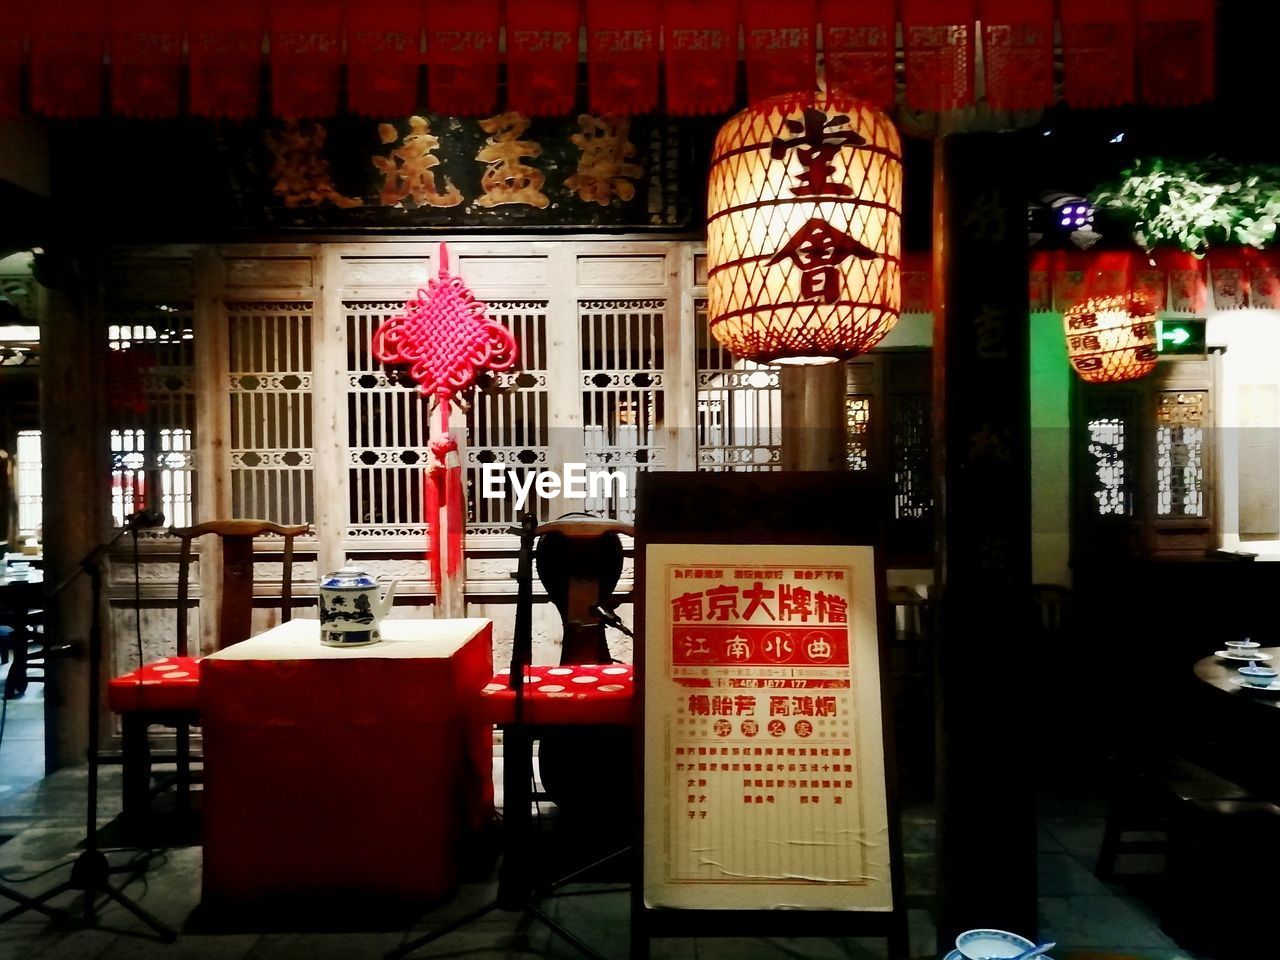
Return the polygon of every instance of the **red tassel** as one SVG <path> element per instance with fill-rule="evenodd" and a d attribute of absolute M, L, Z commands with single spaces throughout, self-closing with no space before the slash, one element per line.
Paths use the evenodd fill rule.
<path fill-rule="evenodd" d="M 353 113 L 367 116 L 386 117 L 412 115 L 418 108 L 418 77 L 421 63 L 422 11 L 420 0 L 382 0 L 377 3 L 348 3 L 347 8 L 346 32 L 348 48 L 348 109 Z"/>
<path fill-rule="evenodd" d="M 781 4 L 775 0 L 743 0 L 743 13 L 748 101 L 755 102 L 774 95 L 797 94 L 807 98 L 816 88 L 815 34 L 816 30 L 816 12 L 813 0 L 797 0 Z"/>
<path fill-rule="evenodd" d="M 496 108 L 498 85 L 498 40 L 500 19 L 498 0 L 471 0 L 467 3 L 432 7 L 428 26 L 428 58 L 429 62 L 428 103 L 432 111 L 448 115 L 489 116 Z M 573 44 L 576 64 L 576 30 Z"/>
<path fill-rule="evenodd" d="M 168 118 L 178 115 L 181 84 L 182 50 L 187 18 L 187 5 L 179 0 L 115 0 L 111 28 L 111 101 L 113 111 L 124 116 L 142 118 Z"/>
<path fill-rule="evenodd" d="M 204 117 L 241 119 L 255 116 L 259 110 L 259 104 L 263 35 L 266 25 L 265 0 L 221 0 L 217 5 L 193 1 L 190 11 L 188 40 L 190 61 L 190 93 L 192 114 Z"/>
<path fill-rule="evenodd" d="M 1243 250 L 1235 249 L 1212 250 L 1209 256 L 1209 266 L 1212 280 L 1214 305 L 1220 310 L 1244 308 L 1250 306 L 1250 272 L 1246 256 Z"/>
<path fill-rule="evenodd" d="M 598 115 L 626 116 L 653 112 L 658 106 L 658 70 L 660 15 L 658 0 L 633 0 L 626 4 L 607 1 L 587 4 L 587 49 L 590 111 Z"/>
<path fill-rule="evenodd" d="M 841 91 L 861 98 L 881 107 L 891 106 L 895 100 L 895 78 L 894 74 L 896 17 L 894 0 L 821 0 L 819 16 L 822 23 L 828 89 Z"/>
<path fill-rule="evenodd" d="M 1157 251 L 1156 262 L 1167 272 L 1169 285 L 1168 311 L 1180 313 L 1202 313 L 1206 307 L 1208 294 L 1205 262 L 1188 253 L 1180 251 Z"/>
<path fill-rule="evenodd" d="M 1214 54 L 1214 0 L 1141 0 L 1139 15 L 1139 58 L 1142 99 L 1144 103 L 1163 106 L 1197 103 L 1211 99 L 1213 94 Z"/>
<path fill-rule="evenodd" d="M 343 8 L 340 0 L 270 0 L 270 55 L 272 71 L 272 112 L 277 116 L 290 118 L 327 117 L 337 112 L 339 100 L 342 53 Z"/>
<path fill-rule="evenodd" d="M 106 0 L 63 0 L 57 3 L 49 2 L 34 5 L 31 45 L 31 105 L 34 113 L 59 118 L 82 118 L 99 115 L 102 109 L 103 81 L 103 57 L 107 24 Z"/>
<path fill-rule="evenodd" d="M 423 472 L 424 516 L 428 531 L 428 541 L 427 548 L 431 582 L 439 593 L 442 583 L 442 552 L 440 510 L 443 467 L 434 466 Z"/>
<path fill-rule="evenodd" d="M 1006 110 L 1034 109 L 1053 104 L 1053 0 L 981 0 L 980 10 L 983 29 L 986 100 L 992 108 Z"/>
<path fill-rule="evenodd" d="M 1134 0 L 1061 0 L 1061 23 L 1063 43 L 1064 99 L 1073 107 L 1101 107 L 1132 103 L 1134 98 Z"/>
<path fill-rule="evenodd" d="M 571 112 L 576 101 L 579 21 L 577 0 L 542 0 L 541 4 L 524 3 L 510 4 L 507 14 L 508 107 L 527 116 L 563 115 Z"/>
<path fill-rule="evenodd" d="M 21 111 L 21 78 L 24 42 L 27 34 L 28 6 L 12 2 L 0 8 L 0 120 L 17 118 Z"/>
<path fill-rule="evenodd" d="M 736 71 L 738 55 L 737 4 L 734 0 L 668 0 L 665 6 L 666 32 L 664 38 L 668 113 L 672 115 L 702 115 L 728 112 L 736 102 Z"/>
<path fill-rule="evenodd" d="M 907 104 L 913 108 L 928 110 L 950 110 L 968 106 L 973 100 L 974 21 L 975 17 L 974 0 L 903 0 L 903 22 Z"/>

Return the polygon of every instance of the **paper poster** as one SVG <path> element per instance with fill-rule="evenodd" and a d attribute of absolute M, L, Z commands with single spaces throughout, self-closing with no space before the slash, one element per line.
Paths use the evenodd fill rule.
<path fill-rule="evenodd" d="M 647 906 L 692 909 L 891 910 L 892 896 L 881 718 L 873 549 L 869 546 L 652 544 L 646 547 L 644 896 Z"/>

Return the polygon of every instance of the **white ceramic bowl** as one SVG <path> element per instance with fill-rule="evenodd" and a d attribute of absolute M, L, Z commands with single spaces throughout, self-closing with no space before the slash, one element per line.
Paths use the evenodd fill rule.
<path fill-rule="evenodd" d="M 1006 931 L 991 929 L 974 929 L 961 934 L 955 939 L 956 947 L 967 960 L 1007 960 L 1018 956 L 1035 946 L 1035 942 Z"/>

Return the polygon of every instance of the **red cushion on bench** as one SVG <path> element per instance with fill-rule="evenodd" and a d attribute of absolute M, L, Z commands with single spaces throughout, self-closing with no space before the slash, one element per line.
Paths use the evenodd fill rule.
<path fill-rule="evenodd" d="M 575 665 L 529 667 L 525 675 L 522 710 L 523 722 L 530 724 L 605 724 L 628 725 L 631 721 L 631 706 L 634 693 L 633 667 L 629 664 L 585 664 Z M 499 671 L 481 693 L 482 716 L 489 722 L 498 725 L 513 723 L 515 719 L 515 691 L 510 688 L 508 670 Z"/>
<path fill-rule="evenodd" d="M 197 711 L 200 705 L 199 681 L 200 671 L 199 658 L 174 656 L 160 659 L 143 665 L 140 669 L 112 678 L 109 683 L 108 698 L 110 709 L 115 712 L 148 711 Z"/>

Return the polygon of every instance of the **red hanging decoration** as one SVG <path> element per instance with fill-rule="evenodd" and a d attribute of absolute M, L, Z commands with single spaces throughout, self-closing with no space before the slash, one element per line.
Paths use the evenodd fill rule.
<path fill-rule="evenodd" d="M 587 4 L 587 49 L 590 111 L 598 115 L 626 116 L 653 112 L 658 105 L 658 77 L 659 35 L 661 19 L 658 0 L 633 0 L 626 4 L 611 2 Z"/>
<path fill-rule="evenodd" d="M 1060 16 L 1063 48 L 1064 99 L 1073 107 L 1103 107 L 1132 103 L 1134 98 L 1134 0 L 1061 0 Z"/>
<path fill-rule="evenodd" d="M 1038 313 L 1052 312 L 1054 308 L 1053 303 L 1052 285 L 1053 266 L 1051 253 L 1047 251 L 1032 251 L 1029 263 L 1029 312 L 1033 314 Z"/>
<path fill-rule="evenodd" d="M 102 110 L 103 86 L 103 57 L 107 24 L 106 0 L 65 0 L 61 3 L 40 3 L 33 6 L 33 27 L 31 37 L 31 108 L 36 114 L 59 118 L 82 118 L 99 115 Z"/>
<path fill-rule="evenodd" d="M 992 108 L 1006 110 L 1036 109 L 1053 103 L 1053 0 L 980 0 L 980 15 L 983 31 L 986 100 Z"/>
<path fill-rule="evenodd" d="M 895 77 L 894 73 L 896 17 L 894 0 L 821 0 L 819 15 L 823 28 L 826 76 L 829 88 L 857 96 L 882 108 L 892 106 L 895 99 Z"/>
<path fill-rule="evenodd" d="M 495 110 L 498 90 L 498 42 L 500 21 L 498 0 L 472 0 L 466 3 L 433 6 L 428 21 L 428 108 L 437 113 L 468 116 L 487 116 Z"/>
<path fill-rule="evenodd" d="M 1253 248 L 1245 248 L 1243 252 L 1249 271 L 1249 283 L 1250 305 L 1255 309 L 1280 310 L 1280 250 L 1260 251 Z"/>
<path fill-rule="evenodd" d="M 1052 298 L 1054 312 L 1062 313 L 1087 299 L 1086 286 L 1089 254 L 1075 251 L 1055 251 L 1052 255 Z"/>
<path fill-rule="evenodd" d="M 816 90 L 816 64 L 815 53 L 816 13 L 813 0 L 797 0 L 783 4 L 772 0 L 743 0 L 743 14 L 748 101 L 754 102 L 783 94 L 801 94 L 800 103 Z"/>
<path fill-rule="evenodd" d="M 154 119 L 175 117 L 179 111 L 183 43 L 187 17 L 186 4 L 172 0 L 141 0 L 137 2 L 117 4 L 113 11 L 110 48 L 111 70 L 111 102 L 113 111 L 123 116 Z"/>
<path fill-rule="evenodd" d="M 1191 254 L 1180 251 L 1162 251 L 1156 253 L 1157 263 L 1167 272 L 1169 283 L 1168 311 L 1178 313 L 1202 313 L 1207 306 L 1208 292 L 1205 262 Z"/>
<path fill-rule="evenodd" d="M 409 375 L 419 386 L 419 391 L 439 404 L 441 430 L 429 443 L 430 459 L 424 479 L 424 505 L 429 529 L 432 576 L 441 597 L 446 599 L 446 616 L 460 616 L 460 579 L 462 572 L 465 502 L 456 440 L 449 433 L 449 401 L 459 393 L 472 387 L 481 371 L 502 371 L 514 366 L 519 351 L 509 330 L 487 319 L 485 303 L 477 301 L 460 277 L 449 275 L 447 246 L 440 244 L 438 275 L 405 304 L 405 312 L 384 321 L 374 333 L 370 347 L 376 359 L 387 364 L 409 364 Z"/>
<path fill-rule="evenodd" d="M 509 5 L 507 13 L 508 106 L 526 116 L 570 114 L 576 101 L 579 22 L 579 6 L 576 0 L 544 0 L 540 4 L 522 3 Z"/>
<path fill-rule="evenodd" d="M 24 43 L 27 34 L 28 8 L 24 4 L 12 3 L 0 7 L 0 120 L 18 118 L 21 110 L 21 79 Z"/>
<path fill-rule="evenodd" d="M 1147 299 L 1151 304 L 1154 311 L 1158 313 L 1165 311 L 1168 303 L 1168 276 L 1165 269 L 1146 254 L 1134 254 L 1134 291 Z"/>
<path fill-rule="evenodd" d="M 242 119 L 257 115 L 259 108 L 263 37 L 266 24 L 265 0 L 222 0 L 217 4 L 193 3 L 190 7 L 188 38 L 190 65 L 190 108 L 193 115 L 212 118 Z"/>
<path fill-rule="evenodd" d="M 277 116 L 290 118 L 325 117 L 336 114 L 339 102 L 342 52 L 343 6 L 340 0 L 270 0 L 270 56 L 272 71 L 272 112 Z"/>
<path fill-rule="evenodd" d="M 902 280 L 902 313 L 932 313 L 932 252 L 908 252 L 903 255 Z"/>
<path fill-rule="evenodd" d="M 664 39 L 667 95 L 667 112 L 672 115 L 696 115 L 728 112 L 735 102 L 738 43 L 737 0 L 668 0 L 664 7 L 665 29 Z"/>
<path fill-rule="evenodd" d="M 1218 310 L 1239 309 L 1250 306 L 1250 271 L 1244 251 L 1239 249 L 1215 249 L 1209 253 L 1209 267 L 1212 283 L 1214 305 Z"/>
<path fill-rule="evenodd" d="M 1213 92 L 1214 56 L 1214 0 L 1140 0 L 1138 37 L 1141 96 L 1144 103 L 1163 106 L 1197 103 L 1209 100 Z"/>
<path fill-rule="evenodd" d="M 422 6 L 419 0 L 383 0 L 377 3 L 347 3 L 346 33 L 348 52 L 347 108 L 354 114 L 382 117 L 411 115 L 418 109 L 418 77 L 423 58 L 421 50 L 422 26 Z"/>
<path fill-rule="evenodd" d="M 974 0 L 903 0 L 902 11 L 906 81 L 906 102 L 912 108 L 928 110 L 950 110 L 968 106 L 973 100 L 974 21 L 975 17 Z"/>

